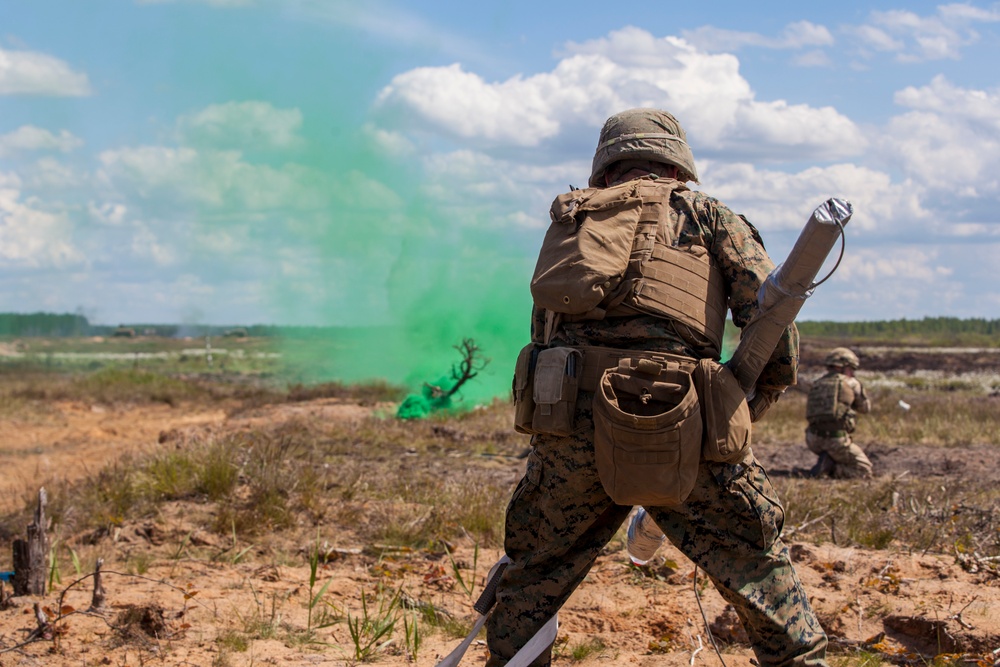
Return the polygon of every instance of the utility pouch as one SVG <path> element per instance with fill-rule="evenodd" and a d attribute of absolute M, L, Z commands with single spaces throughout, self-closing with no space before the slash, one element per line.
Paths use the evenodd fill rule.
<path fill-rule="evenodd" d="M 604 372 L 594 402 L 595 442 L 596 465 L 604 489 L 615 503 L 623 505 L 668 506 L 682 504 L 694 488 L 701 453 L 703 428 L 697 395 L 691 375 L 674 363 L 663 364 L 649 359 L 634 360 L 627 358 L 620 360 L 619 365 Z"/>
<path fill-rule="evenodd" d="M 703 424 L 702 460 L 714 462 L 735 463 L 740 461 L 751 442 L 751 415 L 744 393 L 738 381 L 728 367 L 711 359 L 701 359 L 692 375 L 698 397 Z"/>
<path fill-rule="evenodd" d="M 542 345 L 533 342 L 523 347 L 517 358 L 512 384 L 512 398 L 514 405 L 514 427 L 517 432 L 525 434 L 534 434 L 532 424 L 535 407 L 533 395 L 533 378 L 539 352 L 544 349 Z"/>
<path fill-rule="evenodd" d="M 561 436 L 569 435 L 574 431 L 575 406 L 579 388 L 579 376 L 582 371 L 583 357 L 580 351 L 570 347 L 555 347 L 541 350 L 538 354 L 534 372 L 533 393 L 534 408 L 531 428 L 533 432 Z"/>

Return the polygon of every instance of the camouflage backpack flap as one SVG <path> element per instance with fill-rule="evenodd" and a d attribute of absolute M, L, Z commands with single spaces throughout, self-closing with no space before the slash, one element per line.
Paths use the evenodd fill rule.
<path fill-rule="evenodd" d="M 812 428 L 823 431 L 853 431 L 856 424 L 856 416 L 851 408 L 854 398 L 854 392 L 843 380 L 842 376 L 837 373 L 828 373 L 814 382 L 807 399 L 806 418 Z"/>
<path fill-rule="evenodd" d="M 531 283 L 531 292 L 536 306 L 554 312 L 575 315 L 591 314 L 620 283 L 627 268 L 643 206 L 642 198 L 638 196 L 635 180 L 604 189 L 592 188 L 572 191 L 556 198 L 550 210 L 552 221 L 543 241 Z"/>

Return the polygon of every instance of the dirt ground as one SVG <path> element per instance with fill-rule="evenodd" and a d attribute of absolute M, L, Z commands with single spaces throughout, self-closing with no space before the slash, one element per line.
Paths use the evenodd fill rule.
<path fill-rule="evenodd" d="M 231 650 L 221 649 L 217 638 L 258 621 L 262 627 L 308 627 L 309 599 L 329 580 L 323 599 L 359 615 L 361 590 L 372 592 L 380 579 L 405 589 L 404 606 L 426 599 L 454 618 L 472 621 L 474 597 L 463 592 L 445 555 L 372 550 L 345 530 L 329 548 L 312 590 L 305 546 L 287 563 L 170 558 L 168 546 L 185 542 L 225 553 L 225 539 L 189 527 L 197 508 L 176 505 L 152 520 L 123 526 L 114 537 L 115 549 L 150 554 L 142 575 L 107 568 L 104 578 L 105 608 L 92 610 L 92 580 L 70 588 L 70 576 L 44 598 L 18 597 L 0 604 L 0 666 L 163 665 L 347 665 L 359 662 L 345 621 L 317 630 L 311 641 L 294 641 L 286 631 Z M 929 656 L 989 667 L 1000 657 L 1000 577 L 986 568 L 958 564 L 954 555 L 869 550 L 788 541 L 798 570 L 838 657 L 864 649 L 901 664 L 925 665 Z M 741 629 L 717 593 L 679 552 L 665 546 L 654 568 L 635 569 L 617 542 L 612 544 L 559 615 L 556 663 L 647 665 L 722 665 L 705 632 L 701 606 L 727 666 L 745 667 L 754 663 Z M 156 406 L 110 409 L 67 403 L 54 406 L 51 418 L 28 424 L 9 419 L 0 420 L 0 507 L 22 506 L 41 478 L 82 476 L 129 450 L 167 446 L 175 434 L 247 428 L 261 420 L 273 423 L 307 414 L 333 419 L 357 419 L 368 409 L 328 399 L 255 411 L 253 416 L 227 418 L 223 410 Z M 915 447 L 869 449 L 880 475 L 988 475 L 1000 481 L 995 450 L 987 447 L 943 448 Z M 441 630 L 425 631 L 415 658 L 409 652 L 400 626 L 391 643 L 376 654 L 374 665 L 435 665 L 461 640 Z M 761 449 L 756 454 L 773 475 L 790 475 L 811 465 L 813 457 L 801 446 Z M 459 544 L 453 556 L 479 590 L 488 567 L 501 555 L 495 551 L 475 554 L 469 544 Z M 46 638 L 15 649 L 37 629 L 35 603 L 56 613 L 63 604 L 66 615 Z M 462 664 L 483 664 L 487 651 L 481 637 L 471 647 Z M 513 482 L 521 473 L 523 460 L 498 461 Z M 0 555 L 0 570 L 9 564 L 8 556 Z"/>

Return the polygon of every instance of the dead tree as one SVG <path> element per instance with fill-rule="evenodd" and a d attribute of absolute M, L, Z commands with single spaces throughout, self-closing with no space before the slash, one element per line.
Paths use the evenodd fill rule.
<path fill-rule="evenodd" d="M 27 540 L 14 540 L 13 547 L 13 559 L 14 573 L 12 585 L 15 596 L 30 595 L 44 595 L 46 591 L 47 559 L 49 548 L 45 510 L 47 503 L 47 495 L 45 489 L 41 488 L 38 493 L 38 501 L 32 523 L 27 526 Z"/>
<path fill-rule="evenodd" d="M 434 399 L 447 399 L 455 395 L 465 383 L 478 375 L 489 363 L 490 359 L 482 357 L 480 349 L 472 338 L 464 338 L 460 345 L 452 346 L 461 353 L 462 359 L 458 365 L 453 365 L 451 372 L 451 378 L 456 382 L 447 390 L 438 386 L 425 383 Z"/>

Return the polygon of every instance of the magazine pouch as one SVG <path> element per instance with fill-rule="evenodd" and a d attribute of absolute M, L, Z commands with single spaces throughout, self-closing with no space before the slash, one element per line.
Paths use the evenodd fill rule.
<path fill-rule="evenodd" d="M 635 360 L 623 358 L 617 367 L 604 371 L 594 400 L 595 452 L 597 469 L 605 490 L 615 503 L 623 505 L 668 506 L 682 504 L 694 488 L 702 447 L 702 419 L 691 374 L 680 369 L 676 363 L 662 363 L 648 359 Z"/>
<path fill-rule="evenodd" d="M 582 371 L 583 356 L 580 351 L 570 347 L 555 347 L 541 350 L 538 354 L 534 372 L 533 391 L 534 408 L 532 422 L 532 432 L 566 437 L 574 431 L 575 406 L 579 387 L 579 376 Z"/>
<path fill-rule="evenodd" d="M 736 378 L 728 367 L 711 359 L 701 359 L 693 373 L 693 381 L 698 395 L 703 426 L 702 460 L 714 462 L 735 463 L 740 461 L 751 442 L 751 418 L 745 395 Z"/>
<path fill-rule="evenodd" d="M 517 358 L 512 384 L 512 398 L 514 406 L 514 427 L 517 432 L 525 434 L 534 434 L 532 423 L 535 407 L 533 395 L 533 378 L 539 352 L 545 348 L 537 343 L 528 343 L 520 352 Z"/>

